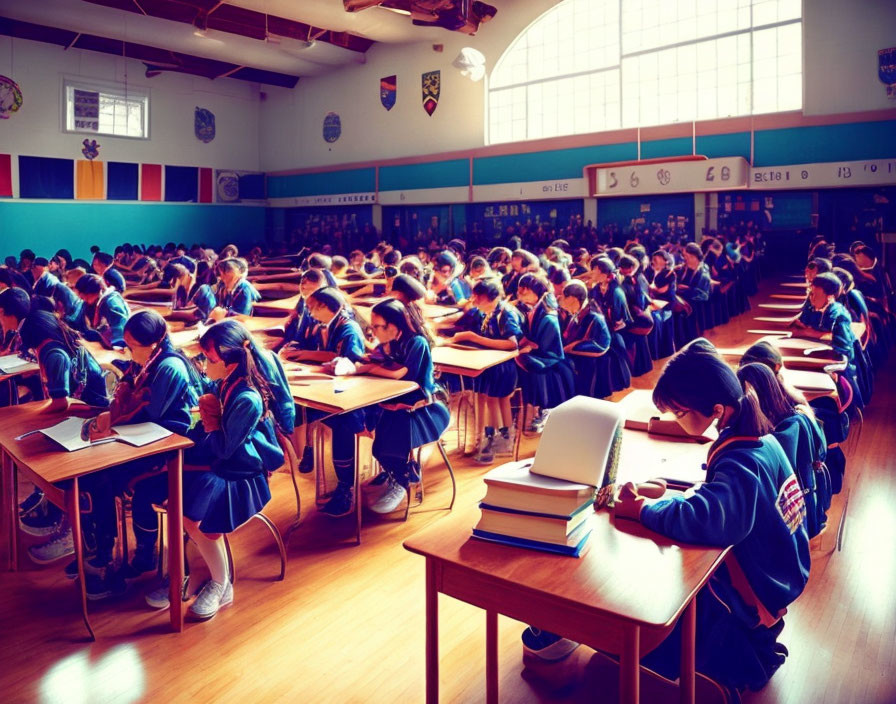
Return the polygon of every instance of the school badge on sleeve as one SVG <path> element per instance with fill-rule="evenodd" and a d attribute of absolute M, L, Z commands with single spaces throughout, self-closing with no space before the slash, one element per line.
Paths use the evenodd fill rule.
<path fill-rule="evenodd" d="M 782 485 L 777 496 L 776 506 L 780 516 L 789 529 L 791 534 L 795 532 L 805 519 L 807 511 L 802 490 L 795 475 L 791 475 Z"/>
<path fill-rule="evenodd" d="M 440 70 L 422 73 L 422 94 L 423 108 L 430 117 L 437 109 L 440 92 Z"/>
<path fill-rule="evenodd" d="M 381 78 L 380 83 L 380 98 L 383 106 L 388 112 L 395 105 L 397 97 L 397 79 L 396 75 Z"/>
<path fill-rule="evenodd" d="M 338 140 L 341 134 L 341 120 L 339 115 L 334 112 L 329 112 L 325 117 L 323 123 L 323 137 L 327 143 L 332 143 Z"/>
<path fill-rule="evenodd" d="M 215 120 L 215 116 L 211 111 L 196 106 L 194 116 L 194 130 L 196 138 L 205 143 L 210 143 L 215 137 L 216 133 Z"/>

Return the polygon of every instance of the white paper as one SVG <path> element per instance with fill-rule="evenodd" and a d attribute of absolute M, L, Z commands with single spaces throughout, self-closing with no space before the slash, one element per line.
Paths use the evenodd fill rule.
<path fill-rule="evenodd" d="M 81 429 L 86 420 L 78 417 L 70 417 L 55 425 L 39 431 L 43 434 L 56 442 L 68 451 L 75 451 L 96 445 L 121 440 L 138 448 L 173 435 L 170 431 L 154 423 L 149 422 L 129 425 L 114 426 L 112 430 L 117 434 L 92 442 L 81 440 Z"/>
<path fill-rule="evenodd" d="M 37 365 L 22 358 L 18 355 L 5 355 L 0 357 L 0 372 L 7 374 L 12 374 L 21 371 L 25 368 L 31 366 L 36 369 Z"/>
<path fill-rule="evenodd" d="M 333 375 L 337 377 L 351 375 L 356 372 L 356 368 L 353 362 L 349 359 L 345 357 L 337 357 L 332 360 L 333 368 Z"/>
<path fill-rule="evenodd" d="M 171 436 L 172 432 L 157 424 L 152 422 L 145 422 L 136 424 L 113 426 L 112 430 L 117 434 L 117 438 L 127 443 L 136 447 L 141 447 L 165 438 Z"/>
<path fill-rule="evenodd" d="M 548 417 L 530 472 L 586 485 L 601 486 L 610 450 L 617 432 L 621 432 L 624 417 L 617 404 L 584 396 L 576 396 L 553 409 Z"/>

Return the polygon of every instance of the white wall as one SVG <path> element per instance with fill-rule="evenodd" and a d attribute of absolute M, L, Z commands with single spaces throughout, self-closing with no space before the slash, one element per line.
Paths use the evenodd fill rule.
<path fill-rule="evenodd" d="M 506 48 L 529 23 L 558 0 L 517 0 L 512 3 L 505 2 L 494 20 L 482 26 L 475 37 L 445 30 L 438 41 L 445 45 L 442 53 L 433 52 L 432 42 L 404 45 L 375 45 L 366 54 L 367 64 L 350 66 L 324 77 L 302 78 L 294 90 L 262 87 L 268 98 L 262 103 L 260 145 L 262 168 L 271 171 L 469 149 L 484 144 L 485 79 L 475 84 L 450 65 L 462 47 L 471 46 L 485 54 L 490 72 Z M 441 70 L 441 95 L 438 108 L 430 118 L 422 108 L 421 74 L 433 70 Z M 379 94 L 380 78 L 397 75 L 397 103 L 389 112 L 382 107 Z M 339 113 L 342 123 L 342 136 L 334 144 L 327 143 L 322 136 L 322 123 L 327 112 Z"/>
<path fill-rule="evenodd" d="M 878 78 L 878 50 L 896 46 L 896 2 L 892 0 L 803 0 L 804 16 L 804 113 L 817 115 L 892 108 L 896 108 L 896 101 L 886 98 L 885 85 Z"/>
<path fill-rule="evenodd" d="M 81 159 L 81 142 L 89 135 L 62 132 L 62 77 L 82 77 L 108 82 L 124 82 L 126 72 L 128 85 L 150 89 L 150 140 L 141 140 L 100 135 L 95 137 L 101 146 L 99 158 L 104 161 L 123 161 L 255 170 L 260 168 L 258 151 L 259 111 L 258 84 L 230 79 L 212 80 L 169 72 L 147 80 L 144 63 L 94 52 L 71 49 L 66 51 L 54 45 L 0 36 L 0 74 L 12 77 L 21 87 L 24 99 L 22 108 L 8 119 L 0 121 L 0 153 Z M 196 106 L 207 108 L 216 115 L 216 138 L 207 145 L 194 136 L 194 111 Z"/>
<path fill-rule="evenodd" d="M 487 143 L 484 122 L 485 82 L 472 83 L 449 65 L 461 47 L 470 45 L 485 53 L 489 72 L 515 37 L 543 12 L 556 4 L 556 0 L 519 0 L 507 6 L 473 38 L 444 31 L 444 53 L 433 53 L 430 42 L 411 45 L 375 45 L 367 54 L 367 65 L 348 67 L 325 77 L 302 79 L 294 90 L 262 88 L 268 95 L 261 108 L 260 156 L 263 170 L 270 171 L 312 167 L 477 148 Z M 829 114 L 895 108 L 896 102 L 886 98 L 884 85 L 877 79 L 877 50 L 896 44 L 896 0 L 803 0 L 805 114 Z M 439 68 L 442 72 L 442 101 L 431 118 L 421 109 L 421 73 Z M 379 78 L 394 74 L 398 77 L 398 102 L 389 113 L 379 103 Z M 330 110 L 340 115 L 344 131 L 338 141 L 330 145 L 322 139 L 322 121 Z"/>

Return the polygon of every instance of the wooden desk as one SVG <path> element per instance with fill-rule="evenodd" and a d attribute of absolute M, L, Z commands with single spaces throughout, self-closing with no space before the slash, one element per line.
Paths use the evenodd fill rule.
<path fill-rule="evenodd" d="M 170 288 L 150 288 L 152 289 L 138 290 L 126 289 L 123 297 L 129 304 L 133 302 L 137 304 L 157 306 L 166 306 L 171 308 L 175 290 Z"/>
<path fill-rule="evenodd" d="M 823 354 L 829 357 L 834 354 L 833 347 L 818 339 L 806 338 L 792 336 L 792 337 L 765 336 L 760 338 L 757 342 L 766 342 L 782 352 L 806 356 Z"/>
<path fill-rule="evenodd" d="M 255 303 L 253 307 L 253 313 L 262 316 L 270 316 L 279 317 L 286 316 L 294 311 L 301 297 L 299 294 L 293 296 L 276 300 L 268 300 Z"/>
<path fill-rule="evenodd" d="M 46 402 L 39 401 L 0 409 L 0 448 L 2 452 L 3 484 L 3 520 L 9 536 L 9 569 L 17 569 L 17 523 L 18 519 L 16 467 L 45 492 L 48 500 L 67 512 L 72 531 L 79 576 L 84 574 L 79 505 L 79 477 L 133 460 L 168 452 L 176 453 L 168 462 L 169 499 L 168 518 L 170 590 L 170 618 L 172 629 L 180 632 L 183 628 L 183 605 L 181 594 L 184 569 L 183 561 L 182 482 L 183 450 L 194 445 L 189 439 L 175 435 L 140 448 L 120 442 L 107 443 L 68 453 L 39 432 L 20 440 L 15 438 L 30 430 L 53 426 L 70 413 L 45 413 Z M 82 616 L 92 641 L 95 637 L 88 617 L 85 581 L 80 578 L 75 581 L 79 591 Z"/>
<path fill-rule="evenodd" d="M 785 382 L 802 392 L 808 401 L 827 396 L 835 396 L 837 389 L 834 379 L 827 373 L 816 371 L 782 368 L 781 373 Z"/>
<path fill-rule="evenodd" d="M 363 279 L 337 279 L 337 286 L 341 289 L 353 289 L 379 285 L 386 286 L 388 282 L 385 278 L 365 278 Z"/>
<path fill-rule="evenodd" d="M 388 401 L 417 389 L 418 385 L 414 382 L 363 375 L 332 377 L 326 379 L 310 379 L 306 381 L 290 379 L 290 389 L 294 399 L 298 404 L 323 411 L 329 414 L 340 414 Z M 284 368 L 291 377 L 290 371 L 302 367 L 292 362 L 283 361 Z"/>
<path fill-rule="evenodd" d="M 809 289 L 809 284 L 804 281 L 786 281 L 784 282 L 779 282 L 779 286 L 790 289 L 798 289 L 805 292 Z"/>
<path fill-rule="evenodd" d="M 779 325 L 783 327 L 788 327 L 795 321 L 797 316 L 794 316 L 788 317 L 778 317 L 758 316 L 753 318 L 754 321 L 774 326 Z"/>
<path fill-rule="evenodd" d="M 432 347 L 432 358 L 434 367 L 443 373 L 451 373 L 466 377 L 477 377 L 488 369 L 513 359 L 519 355 L 518 350 L 503 350 L 443 345 Z"/>
<path fill-rule="evenodd" d="M 807 296 L 803 294 L 771 294 L 769 298 L 779 301 L 791 301 L 805 303 Z"/>
<path fill-rule="evenodd" d="M 758 304 L 759 308 L 770 310 L 787 311 L 796 313 L 803 309 L 804 303 L 796 302 L 791 303 L 762 303 Z"/>
<path fill-rule="evenodd" d="M 684 618 L 682 632 L 681 702 L 695 702 L 695 596 L 720 565 L 729 548 L 678 545 L 632 521 L 616 520 L 603 510 L 594 516 L 594 530 L 584 557 L 577 559 L 473 540 L 471 532 L 479 513 L 473 508 L 439 521 L 404 542 L 405 549 L 426 557 L 426 702 L 436 704 L 439 696 L 438 597 L 439 592 L 486 610 L 486 690 L 488 703 L 498 702 L 498 637 L 497 618 L 499 613 L 620 656 L 620 701 L 639 702 L 639 663 L 641 656 L 651 651 L 670 633 L 679 617 Z"/>

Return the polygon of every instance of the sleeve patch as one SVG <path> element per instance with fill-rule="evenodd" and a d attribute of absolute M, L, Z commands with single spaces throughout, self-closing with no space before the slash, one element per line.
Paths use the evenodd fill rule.
<path fill-rule="evenodd" d="M 791 475 L 781 486 L 776 501 L 776 507 L 779 514 L 791 533 L 795 532 L 804 520 L 807 512 L 802 490 L 795 475 Z"/>

